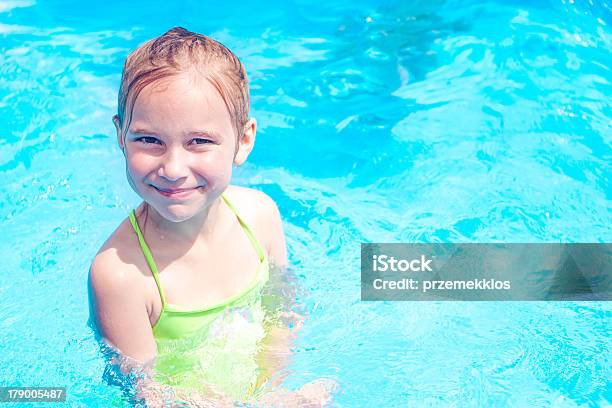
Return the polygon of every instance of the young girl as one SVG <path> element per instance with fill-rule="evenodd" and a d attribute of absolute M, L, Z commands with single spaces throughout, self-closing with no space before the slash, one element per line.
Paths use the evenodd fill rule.
<path fill-rule="evenodd" d="M 255 145 L 256 121 L 249 117 L 249 95 L 247 78 L 243 65 L 229 49 L 208 37 L 176 27 L 161 36 L 145 42 L 129 55 L 125 63 L 119 94 L 118 113 L 113 119 L 120 147 L 125 157 L 127 180 L 143 201 L 119 226 L 100 249 L 91 266 L 89 280 L 93 320 L 104 340 L 128 360 L 144 363 L 155 361 L 155 375 L 140 385 L 142 396 L 151 404 L 156 404 L 154 394 L 165 386 L 203 398 L 216 398 L 216 403 L 253 400 L 260 386 L 269 380 L 284 361 L 260 357 L 262 345 L 274 345 L 270 349 L 287 349 L 288 332 L 271 324 L 261 292 L 268 278 L 271 262 L 282 268 L 287 264 L 284 233 L 278 209 L 271 198 L 259 191 L 229 185 L 233 167 L 242 165 Z M 313 400 L 304 392 L 294 400 Z"/>

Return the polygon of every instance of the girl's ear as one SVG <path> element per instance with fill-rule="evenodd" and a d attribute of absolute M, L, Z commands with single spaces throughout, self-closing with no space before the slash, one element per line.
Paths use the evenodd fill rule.
<path fill-rule="evenodd" d="M 112 119 L 116 129 L 118 145 L 124 154 L 125 156 L 125 149 L 123 137 L 121 127 L 119 120 L 118 115 L 114 115 Z"/>
<path fill-rule="evenodd" d="M 238 141 L 236 152 L 234 159 L 234 164 L 238 166 L 242 165 L 246 160 L 252 150 L 254 146 L 255 141 L 257 124 L 255 119 L 253 117 L 247 121 L 242 134 Z"/>
<path fill-rule="evenodd" d="M 112 119 L 116 129 L 116 132 L 119 146 L 123 151 L 123 143 L 121 131 L 121 127 L 119 121 L 118 115 L 114 115 Z"/>

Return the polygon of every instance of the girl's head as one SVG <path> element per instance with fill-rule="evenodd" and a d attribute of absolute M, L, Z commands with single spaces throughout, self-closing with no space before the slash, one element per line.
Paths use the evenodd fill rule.
<path fill-rule="evenodd" d="M 229 184 L 233 164 L 240 165 L 245 161 L 254 144 L 256 125 L 255 119 L 249 120 L 249 97 L 247 76 L 242 64 L 230 50 L 215 40 L 177 27 L 154 39 L 147 41 L 130 54 L 125 62 L 118 99 L 118 114 L 113 117 L 119 144 L 125 156 L 127 177 L 133 189 L 166 219 L 176 222 L 190 218 L 198 210 L 211 204 Z M 170 196 L 159 190 L 175 190 L 190 189 L 182 195 Z"/>

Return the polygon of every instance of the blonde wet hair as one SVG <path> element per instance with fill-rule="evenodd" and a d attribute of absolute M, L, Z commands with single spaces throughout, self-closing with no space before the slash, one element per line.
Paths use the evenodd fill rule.
<path fill-rule="evenodd" d="M 128 55 L 124 65 L 118 97 L 118 122 L 124 139 L 130 124 L 135 103 L 138 96 L 145 87 L 160 80 L 185 73 L 193 74 L 210 82 L 220 94 L 230 115 L 237 139 L 241 136 L 247 122 L 249 113 L 249 100 L 248 79 L 243 65 L 236 55 L 221 43 L 207 36 L 189 31 L 181 27 L 174 27 L 162 35 L 145 42 Z"/>

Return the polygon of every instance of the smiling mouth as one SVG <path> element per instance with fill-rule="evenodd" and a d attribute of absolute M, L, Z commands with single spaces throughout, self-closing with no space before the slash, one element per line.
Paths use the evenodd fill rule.
<path fill-rule="evenodd" d="M 170 194 L 193 190 L 199 188 L 199 187 L 190 188 L 180 189 L 164 189 L 153 186 L 155 188 L 159 191 L 161 192 L 170 193 Z"/>
<path fill-rule="evenodd" d="M 165 197 L 172 198 L 182 198 L 188 196 L 199 188 L 200 186 L 192 188 L 184 189 L 168 190 L 170 189 L 160 189 L 153 185 L 149 185 L 153 188 L 161 195 Z"/>

